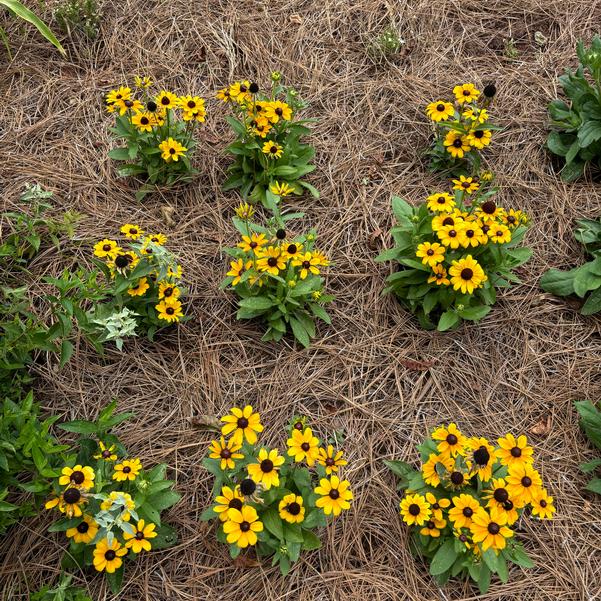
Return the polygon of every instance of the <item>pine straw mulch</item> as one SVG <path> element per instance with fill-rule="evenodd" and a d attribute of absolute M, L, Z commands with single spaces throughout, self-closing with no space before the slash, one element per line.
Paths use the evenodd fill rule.
<path fill-rule="evenodd" d="M 58 210 L 75 209 L 83 214 L 76 244 L 46 251 L 34 261 L 30 281 L 35 295 L 41 292 L 40 278 L 88 259 L 89 240 L 114 234 L 126 220 L 166 232 L 181 257 L 192 292 L 186 310 L 194 319 L 151 344 L 141 339 L 99 358 L 82 340 L 71 363 L 58 373 L 55 358 L 42 356 L 36 365 L 36 396 L 46 409 L 68 418 L 95 418 L 98 408 L 114 397 L 137 417 L 119 433 L 146 465 L 167 462 L 184 498 L 166 517 L 180 532 L 177 546 L 128 564 L 123 592 L 112 597 L 100 576 L 76 575 L 97 600 L 311 600 L 474 599 L 478 590 L 456 580 L 440 591 L 407 547 L 407 530 L 399 520 L 396 484 L 381 459 L 416 460 L 414 447 L 435 424 L 455 420 L 467 433 L 495 438 L 508 431 L 528 433 L 559 512 L 553 522 L 524 521 L 517 535 L 538 565 L 530 571 L 512 569 L 509 584 L 494 583 L 484 600 L 592 599 L 601 593 L 601 501 L 584 493 L 579 463 L 594 456 L 578 428 L 573 400 L 601 396 L 599 319 L 580 317 L 568 303 L 540 292 L 537 280 L 548 267 L 576 265 L 582 254 L 572 239 L 573 219 L 601 213 L 599 184 L 589 179 L 569 186 L 559 181 L 543 148 L 547 103 L 557 95 L 556 75 L 575 62 L 574 45 L 579 37 L 590 39 L 601 16 L 599 0 L 498 0 L 494 2 L 414 0 L 410 3 L 331 0 L 172 2 L 126 0 L 102 3 L 102 31 L 96 44 L 69 44 L 65 61 L 28 28 L 26 36 L 12 21 L 7 24 L 15 60 L 1 53 L 0 157 L 3 206 L 14 207 L 25 182 L 39 182 L 55 192 Z M 136 203 L 132 183 L 117 178 L 107 152 L 111 145 L 101 95 L 139 73 L 148 73 L 162 85 L 211 97 L 216 89 L 234 78 L 249 77 L 265 85 L 275 68 L 311 102 L 310 116 L 319 118 L 312 141 L 318 149 L 317 169 L 311 180 L 323 194 L 318 202 L 306 197 L 293 202 L 307 217 L 293 227 L 316 226 L 323 248 L 335 262 L 327 283 L 336 295 L 332 327 L 319 327 L 319 338 L 306 352 L 287 341 L 277 344 L 260 343 L 261 329 L 252 323 L 236 323 L 234 297 L 217 289 L 227 262 L 221 248 L 235 242 L 230 217 L 239 197 L 219 190 L 228 161 L 221 152 L 229 138 L 217 101 L 209 101 L 209 118 L 196 156 L 202 173 L 192 185 Z M 502 202 L 528 211 L 534 223 L 527 240 L 535 255 L 522 271 L 524 284 L 507 291 L 484 323 L 443 334 L 422 331 L 393 298 L 379 296 L 391 266 L 373 263 L 379 248 L 389 243 L 390 197 L 394 192 L 416 202 L 443 182 L 429 173 L 418 152 L 429 140 L 423 106 L 463 81 L 496 81 L 499 91 L 493 112 L 506 128 L 485 155 L 503 187 Z M 222 414 L 233 404 L 247 401 L 258 407 L 267 426 L 263 440 L 284 445 L 283 427 L 294 413 L 305 413 L 320 435 L 343 428 L 350 462 L 347 472 L 357 498 L 351 511 L 324 532 L 324 548 L 305 554 L 286 580 L 266 563 L 231 562 L 226 547 L 216 543 L 214 529 L 198 519 L 208 502 L 211 478 L 200 465 L 212 433 L 193 428 L 192 416 Z M 57 574 L 64 537 L 45 532 L 52 518 L 44 513 L 15 527 L 0 542 L 0 579 L 3 600 L 21 600 Z M 368 57 L 364 44 L 392 21 L 408 43 L 405 55 L 378 65 Z M 505 57 L 505 39 L 515 39 L 518 58 Z M 163 208 L 174 207 L 172 227 L 165 224 Z M 534 42 L 537 30 L 547 38 L 543 47 Z"/>

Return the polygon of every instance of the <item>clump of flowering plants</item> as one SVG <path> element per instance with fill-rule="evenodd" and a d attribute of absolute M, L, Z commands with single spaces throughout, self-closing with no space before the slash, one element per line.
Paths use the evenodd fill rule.
<path fill-rule="evenodd" d="M 400 268 L 388 277 L 385 293 L 392 292 L 417 316 L 422 326 L 444 331 L 458 326 L 462 320 L 478 321 L 487 315 L 496 300 L 496 288 L 506 288 L 520 279 L 512 272 L 531 257 L 531 249 L 519 247 L 527 228 L 527 217 L 522 211 L 502 208 L 492 199 L 498 190 L 488 185 L 491 175 L 487 173 L 478 178 L 461 176 L 453 181 L 453 193 L 435 192 L 415 208 L 399 197 L 392 197 L 392 208 L 398 224 L 390 230 L 396 246 L 380 254 L 376 261 L 397 260 Z"/>
<path fill-rule="evenodd" d="M 498 439 L 496 445 L 482 437 L 467 437 L 453 423 L 435 429 L 419 448 L 421 463 L 419 471 L 404 462 L 386 461 L 387 466 L 400 478 L 399 488 L 406 491 L 400 505 L 400 512 L 404 522 L 411 526 L 413 550 L 430 561 L 430 572 L 440 586 L 453 577 L 472 577 L 483 593 L 488 590 L 492 574 L 496 574 L 504 582 L 508 581 L 508 562 L 527 568 L 534 565 L 514 535 L 520 521 L 530 515 L 540 519 L 550 519 L 555 512 L 554 501 L 543 486 L 541 475 L 534 467 L 534 451 L 523 434 L 516 438 L 512 433 Z"/>
<path fill-rule="evenodd" d="M 257 83 L 246 81 L 236 82 L 218 92 L 217 97 L 230 106 L 233 114 L 226 119 L 236 135 L 236 140 L 227 147 L 227 152 L 235 157 L 234 163 L 228 168 L 229 176 L 224 185 L 224 190 L 239 189 L 243 198 L 255 203 L 259 202 L 272 209 L 282 198 L 292 194 L 301 195 L 306 188 L 316 199 L 319 195 L 313 186 L 300 178 L 316 169 L 310 163 L 316 153 L 313 147 L 300 142 L 302 137 L 311 133 L 308 125 L 314 121 L 297 119 L 297 113 L 308 106 L 300 98 L 295 90 L 280 83 L 281 74 L 273 72 L 270 92 L 262 93 Z"/>
<path fill-rule="evenodd" d="M 304 418 L 294 418 L 290 426 L 286 453 L 281 453 L 277 448 L 264 446 L 258 443 L 258 435 L 264 430 L 259 415 L 249 404 L 242 408 L 235 407 L 223 418 L 222 437 L 211 443 L 208 457 L 202 463 L 215 477 L 213 504 L 201 515 L 204 520 L 216 519 L 218 525 L 217 540 L 229 545 L 231 558 L 236 558 L 244 548 L 255 547 L 258 556 L 265 557 L 273 556 L 272 565 L 278 565 L 285 576 L 304 550 L 320 549 L 321 542 L 315 531 L 318 527 L 325 527 L 329 520 L 349 509 L 353 497 L 349 482 L 342 477 L 341 469 L 348 464 L 334 442 L 322 443 L 307 426 Z"/>
<path fill-rule="evenodd" d="M 431 159 L 431 170 L 436 171 L 445 171 L 453 175 L 470 175 L 479 173 L 481 169 L 481 160 L 480 151 L 488 147 L 492 139 L 492 132 L 501 129 L 489 122 L 488 108 L 496 92 L 495 85 L 486 85 L 482 93 L 470 82 L 453 87 L 454 101 L 437 100 L 427 105 L 426 114 L 431 120 L 434 128 L 434 140 L 428 154 Z"/>
<path fill-rule="evenodd" d="M 179 96 L 168 90 L 161 90 L 157 93 L 150 92 L 152 81 L 147 77 L 136 77 L 134 93 L 130 87 L 122 86 L 109 92 L 106 97 L 106 110 L 115 115 L 115 126 L 111 130 L 117 139 L 124 142 L 125 146 L 111 150 L 108 154 L 111 158 L 125 163 L 119 170 L 119 175 L 142 177 L 146 183 L 136 196 L 140 199 L 157 184 L 170 186 L 176 183 L 189 181 L 195 172 L 191 165 L 190 158 L 196 145 L 194 134 L 199 125 L 205 122 L 206 112 L 204 99 L 194 95 Z"/>
<path fill-rule="evenodd" d="M 139 554 L 171 546 L 177 541 L 174 529 L 161 523 L 161 513 L 178 502 L 181 496 L 172 490 L 173 482 L 166 479 L 166 465 L 158 465 L 149 470 L 144 469 L 140 460 L 129 455 L 117 437 L 110 432 L 113 427 L 132 417 L 131 413 L 114 414 L 117 403 L 113 402 L 101 411 L 96 422 L 78 420 L 60 425 L 63 430 L 80 434 L 78 455 L 63 468 L 61 474 L 53 484 L 54 492 L 44 507 L 59 513 L 60 519 L 49 528 L 49 532 L 63 532 L 70 543 L 62 562 L 65 569 L 82 569 L 93 566 L 96 571 L 105 573 L 112 591 L 116 594 L 121 587 L 125 559 L 135 560 Z"/>
<path fill-rule="evenodd" d="M 232 220 L 242 238 L 235 248 L 224 249 L 233 258 L 222 287 L 231 287 L 239 298 L 238 319 L 262 318 L 268 328 L 262 340 L 280 340 L 290 329 L 297 340 L 305 347 L 309 346 L 311 338 L 315 336 L 315 318 L 331 323 L 324 306 L 333 300 L 333 296 L 324 294 L 324 281 L 321 275 L 322 269 L 330 264 L 328 258 L 315 247 L 316 235 L 313 230 L 303 235 L 295 235 L 280 226 L 299 214 L 291 214 L 271 220 L 266 228 L 251 221 L 254 214 L 253 207 L 245 203 L 236 209 L 237 216 Z"/>

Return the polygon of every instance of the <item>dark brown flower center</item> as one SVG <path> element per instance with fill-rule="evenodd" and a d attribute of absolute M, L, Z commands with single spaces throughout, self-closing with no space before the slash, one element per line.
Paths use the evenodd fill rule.
<path fill-rule="evenodd" d="M 340 494 L 338 490 L 336 489 L 332 489 L 329 493 L 329 497 L 334 500 L 338 499 L 340 496 Z"/>
<path fill-rule="evenodd" d="M 330 467 L 335 465 L 335 461 L 333 458 L 328 457 L 325 461 L 325 465 Z"/>
<path fill-rule="evenodd" d="M 462 511 L 463 515 L 466 517 L 471 518 L 474 512 L 473 511 L 470 507 L 464 507 Z"/>
<path fill-rule="evenodd" d="M 494 201 L 490 200 L 484 202 L 481 207 L 482 211 L 487 214 L 494 214 L 496 210 L 496 205 Z"/>
<path fill-rule="evenodd" d="M 493 522 L 490 522 L 487 529 L 490 534 L 497 535 L 500 531 L 500 527 L 497 523 Z"/>
<path fill-rule="evenodd" d="M 516 220 L 515 216 L 511 215 L 510 214 L 507 218 L 508 223 L 513 224 L 517 223 L 516 222 Z"/>
<path fill-rule="evenodd" d="M 456 471 L 451 474 L 450 479 L 453 484 L 457 486 L 461 485 L 464 481 L 464 477 L 462 473 L 460 472 Z"/>
<path fill-rule="evenodd" d="M 167 106 L 170 104 L 170 100 L 167 96 L 163 96 L 160 101 L 163 106 Z"/>
<path fill-rule="evenodd" d="M 451 229 L 450 231 L 449 229 L 448 236 L 452 238 L 453 238 L 457 236 L 457 231 L 453 229 Z"/>
<path fill-rule="evenodd" d="M 164 297 L 170 297 L 173 293 L 173 289 L 172 287 L 168 287 L 164 289 L 163 293 Z"/>
<path fill-rule="evenodd" d="M 447 217 L 443 220 L 442 224 L 443 226 L 447 226 L 449 225 L 453 226 L 455 223 L 453 218 L 451 217 Z"/>
<path fill-rule="evenodd" d="M 243 495 L 247 496 L 251 495 L 255 492 L 256 488 L 256 483 L 252 479 L 248 478 L 243 480 L 240 484 L 240 489 Z"/>
<path fill-rule="evenodd" d="M 512 448 L 510 452 L 511 454 L 514 458 L 519 458 L 522 454 L 522 450 L 518 447 L 516 446 Z"/>
<path fill-rule="evenodd" d="M 87 522 L 83 521 L 77 527 L 77 531 L 81 534 L 85 534 L 89 529 L 89 525 Z"/>
<path fill-rule="evenodd" d="M 122 269 L 128 266 L 132 260 L 130 256 L 128 255 L 120 255 L 116 257 L 115 262 L 116 267 Z"/>
<path fill-rule="evenodd" d="M 140 123 L 143 125 L 148 125 L 150 121 L 149 120 L 147 117 L 143 116 L 142 118 L 141 116 Z"/>
<path fill-rule="evenodd" d="M 237 420 L 237 424 L 238 428 L 242 429 L 246 429 L 248 427 L 249 423 L 248 419 L 244 417 L 242 417 Z"/>
<path fill-rule="evenodd" d="M 457 148 L 459 148 L 462 146 L 462 142 L 460 138 L 455 138 L 453 142 L 453 146 Z"/>
<path fill-rule="evenodd" d="M 107 561 L 113 561 L 116 557 L 116 553 L 114 550 L 110 549 L 106 551 L 104 556 Z"/>
<path fill-rule="evenodd" d="M 170 155 L 171 153 L 172 155 L 176 153 L 176 150 L 174 148 L 170 148 L 169 151 Z"/>
<path fill-rule="evenodd" d="M 276 267 L 278 263 L 277 258 L 273 257 L 269 257 L 267 261 L 268 265 L 271 267 Z"/>
<path fill-rule="evenodd" d="M 172 307 L 168 307 L 165 312 L 169 315 L 173 315 L 175 313 L 175 309 Z"/>
<path fill-rule="evenodd" d="M 496 501 L 500 503 L 504 503 L 508 501 L 509 497 L 509 495 L 506 489 L 502 488 L 497 488 L 499 489 L 495 489 L 493 496 L 495 500 Z"/>
<path fill-rule="evenodd" d="M 248 532 L 250 529 L 250 523 L 246 521 L 243 521 L 240 525 L 240 530 L 243 532 Z"/>
<path fill-rule="evenodd" d="M 464 268 L 461 272 L 460 276 L 463 280 L 470 281 L 474 274 L 472 269 L 468 268 Z"/>
<path fill-rule="evenodd" d="M 70 476 L 70 481 L 76 484 L 81 484 L 85 481 L 85 476 L 83 472 L 79 470 L 72 472 Z"/>
<path fill-rule="evenodd" d="M 228 507 L 234 509 L 241 510 L 243 505 L 242 501 L 238 498 L 234 498 L 232 499 L 231 499 L 228 505 Z"/>
<path fill-rule="evenodd" d="M 448 434 L 446 438 L 446 442 L 451 446 L 453 446 L 457 444 L 458 443 L 458 439 L 456 435 L 452 434 Z"/>
<path fill-rule="evenodd" d="M 310 449 L 310 445 L 308 442 L 304 442 L 301 444 L 301 448 L 304 452 L 308 452 Z"/>
<path fill-rule="evenodd" d="M 192 109 L 196 107 L 196 102 L 192 100 L 189 100 L 187 103 L 188 108 Z"/>
<path fill-rule="evenodd" d="M 543 499 L 539 501 L 539 503 L 542 508 L 546 508 L 547 506 L 547 502 Z"/>
<path fill-rule="evenodd" d="M 503 508 L 507 511 L 511 511 L 514 507 L 514 505 L 512 501 L 508 500 L 507 501 L 503 503 Z"/>
<path fill-rule="evenodd" d="M 525 476 L 521 479 L 521 483 L 523 487 L 528 488 L 531 486 L 532 486 L 532 480 L 530 477 L 526 476 Z"/>
<path fill-rule="evenodd" d="M 127 466 L 124 466 L 122 470 L 123 472 L 123 473 L 127 474 L 131 472 L 131 467 Z"/>
<path fill-rule="evenodd" d="M 260 464 L 260 468 L 262 472 L 267 473 L 273 471 L 274 467 L 273 461 L 269 459 L 264 459 Z"/>
<path fill-rule="evenodd" d="M 486 466 L 490 459 L 490 454 L 485 446 L 480 446 L 474 453 L 474 460 L 476 464 L 482 466 Z"/>
<path fill-rule="evenodd" d="M 432 530 L 436 527 L 434 522 L 430 520 L 431 521 L 428 521 L 426 525 L 428 529 Z"/>
<path fill-rule="evenodd" d="M 474 237 L 475 233 L 475 231 L 471 229 L 467 230 L 466 229 L 465 233 L 468 238 L 470 238 Z"/>
<path fill-rule="evenodd" d="M 445 204 L 446 202 L 446 198 L 444 196 L 440 196 L 439 198 L 438 196 L 437 202 L 440 204 Z"/>
<path fill-rule="evenodd" d="M 111 456 L 111 452 L 107 449 L 102 452 L 102 457 L 106 459 L 110 457 Z"/>
<path fill-rule="evenodd" d="M 104 244 L 102 248 L 103 250 L 103 251 L 107 252 L 111 250 L 112 248 L 113 247 L 109 244 Z"/>
<path fill-rule="evenodd" d="M 434 255 L 434 251 L 432 249 L 428 249 L 426 253 L 428 256 L 432 256 Z"/>
<path fill-rule="evenodd" d="M 418 516 L 420 513 L 420 506 L 417 504 L 414 503 L 410 505 L 408 509 L 409 513 L 414 516 Z"/>
<path fill-rule="evenodd" d="M 220 457 L 224 459 L 228 459 L 231 458 L 232 453 L 231 452 L 229 449 L 225 448 L 223 449 L 222 449 L 220 453 Z"/>
<path fill-rule="evenodd" d="M 303 261 L 302 266 L 305 269 L 309 269 L 311 265 L 310 261 L 305 261 L 307 260 Z"/>
<path fill-rule="evenodd" d="M 76 504 L 81 498 L 81 492 L 76 488 L 68 488 L 63 494 L 63 499 L 65 503 L 70 504 Z"/>
<path fill-rule="evenodd" d="M 477 130 L 474 134 L 475 137 L 478 138 L 478 139 L 483 137 L 484 133 L 483 131 L 479 130 Z"/>
<path fill-rule="evenodd" d="M 436 110 L 440 112 L 444 112 L 445 108 L 444 104 L 439 104 L 436 106 Z"/>
<path fill-rule="evenodd" d="M 282 108 L 278 107 L 279 108 L 276 108 L 274 112 L 279 116 L 282 116 L 283 112 Z"/>
<path fill-rule="evenodd" d="M 144 533 L 141 531 L 137 531 L 135 537 L 138 540 L 142 540 L 146 537 L 144 537 Z"/>
<path fill-rule="evenodd" d="M 287 506 L 287 510 L 290 514 L 295 516 L 300 514 L 301 510 L 301 508 L 300 504 L 296 502 L 292 502 Z"/>
<path fill-rule="evenodd" d="M 287 251 L 289 254 L 293 254 L 297 252 L 297 246 L 294 244 L 290 244 L 287 249 Z"/>

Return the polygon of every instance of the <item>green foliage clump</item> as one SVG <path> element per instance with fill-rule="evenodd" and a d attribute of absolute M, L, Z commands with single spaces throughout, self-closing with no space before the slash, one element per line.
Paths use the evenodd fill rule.
<path fill-rule="evenodd" d="M 59 581 L 55 587 L 51 587 L 51 585 L 44 585 L 41 589 L 30 596 L 30 601 L 93 601 L 87 592 L 82 588 L 71 585 L 73 576 L 63 573 L 62 572 Z"/>
<path fill-rule="evenodd" d="M 580 416 L 580 425 L 592 444 L 601 451 L 601 407 L 599 404 L 595 405 L 590 401 L 579 401 L 574 404 Z M 597 458 L 580 466 L 585 473 L 593 473 L 601 467 L 601 458 Z M 585 488 L 588 490 L 601 495 L 601 478 L 594 476 Z"/>
<path fill-rule="evenodd" d="M 61 30 L 70 36 L 80 34 L 93 41 L 98 35 L 100 24 L 100 15 L 98 7 L 97 0 L 63 0 L 54 8 L 53 15 Z"/>

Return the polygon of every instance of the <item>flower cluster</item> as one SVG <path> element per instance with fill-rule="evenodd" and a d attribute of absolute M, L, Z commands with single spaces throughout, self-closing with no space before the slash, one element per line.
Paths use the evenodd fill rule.
<path fill-rule="evenodd" d="M 225 249 L 233 258 L 223 286 L 231 286 L 239 297 L 238 319 L 251 319 L 260 316 L 266 323 L 268 328 L 263 340 L 280 340 L 289 328 L 300 343 L 307 347 L 315 333 L 314 317 L 330 323 L 330 319 L 323 306 L 334 298 L 323 293 L 324 282 L 321 276 L 323 268 L 329 265 L 327 257 L 315 247 L 316 233 L 312 231 L 305 235 L 294 235 L 282 227 L 263 227 L 251 221 L 255 209 L 244 202 L 236 211 L 237 216 L 233 221 L 242 238 L 235 248 Z M 288 220 L 286 215 L 281 223 Z"/>
<path fill-rule="evenodd" d="M 297 112 L 306 107 L 295 90 L 280 84 L 281 75 L 277 72 L 272 74 L 271 91 L 267 94 L 262 94 L 257 83 L 246 81 L 236 82 L 218 92 L 217 97 L 232 108 L 233 115 L 226 118 L 238 138 L 227 149 L 236 159 L 229 169 L 229 176 L 224 185 L 224 190 L 239 189 L 243 198 L 258 202 L 273 209 L 282 198 L 291 194 L 301 195 L 305 188 L 318 198 L 318 191 L 300 178 L 314 170 L 314 166 L 310 165 L 315 153 L 312 147 L 300 142 L 301 137 L 311 132 L 307 125 L 311 121 L 296 119 Z"/>
<path fill-rule="evenodd" d="M 101 260 L 97 262 L 109 282 L 108 292 L 112 300 L 108 305 L 96 308 L 94 312 L 95 321 L 100 322 L 108 313 L 113 314 L 119 309 L 126 308 L 134 321 L 134 327 L 139 326 L 151 335 L 159 328 L 179 321 L 184 318 L 181 299 L 183 294 L 181 285 L 182 269 L 173 256 L 165 247 L 167 237 L 161 233 L 147 233 L 138 225 L 128 223 L 121 227 L 121 233 L 125 239 L 121 242 L 106 238 L 96 243 L 93 250 L 94 256 Z M 107 334 L 107 340 L 112 338 Z"/>
<path fill-rule="evenodd" d="M 393 211 L 399 222 L 391 231 L 395 244 L 395 248 L 384 251 L 376 260 L 398 260 L 402 268 L 388 277 L 387 292 L 392 291 L 416 313 L 425 327 L 437 326 L 440 331 L 458 326 L 462 319 L 477 321 L 487 314 L 496 298 L 495 287 L 508 287 L 510 282 L 520 281 L 511 271 L 529 259 L 531 252 L 528 248 L 517 248 L 527 229 L 528 218 L 522 211 L 502 208 L 492 199 L 498 190 L 487 187 L 492 175 L 484 173 L 480 178 L 461 176 L 453 181 L 453 194 L 438 192 L 431 194 L 424 203 L 414 208 L 398 197 L 392 199 Z"/>
<path fill-rule="evenodd" d="M 438 100 L 430 103 L 426 108 L 426 115 L 433 123 L 435 130 L 434 142 L 429 152 L 432 170 L 446 170 L 454 174 L 471 174 L 480 172 L 481 157 L 479 153 L 491 143 L 492 132 L 500 128 L 489 123 L 488 107 L 496 91 L 495 85 L 487 85 L 482 93 L 470 82 L 453 87 L 454 101 Z"/>
<path fill-rule="evenodd" d="M 406 493 L 400 504 L 400 512 L 404 522 L 413 527 L 414 541 L 420 553 L 431 559 L 431 572 L 441 583 L 458 574 L 470 575 L 480 586 L 483 591 L 487 590 L 492 573 L 497 573 L 502 580 L 507 581 L 507 562 L 511 561 L 525 567 L 532 565 L 521 545 L 514 538 L 514 528 L 525 513 L 543 519 L 551 518 L 555 511 L 554 500 L 543 486 L 541 475 L 534 467 L 534 451 L 524 435 L 516 437 L 510 434 L 498 439 L 496 446 L 485 438 L 466 436 L 453 423 L 435 429 L 420 448 L 422 463 L 419 473 L 401 462 L 388 462 L 390 468 L 401 477 Z"/>
<path fill-rule="evenodd" d="M 223 424 L 221 438 L 210 442 L 209 457 L 202 463 L 215 477 L 215 499 L 213 504 L 203 515 L 203 519 L 219 518 L 218 540 L 229 544 L 231 557 L 236 558 L 242 549 L 253 546 L 259 556 L 273 556 L 273 564 L 278 563 L 283 574 L 288 573 L 291 564 L 298 559 L 301 551 L 320 548 L 320 539 L 313 532 L 317 527 L 326 526 L 328 517 L 336 517 L 349 508 L 353 497 L 349 482 L 341 477 L 341 469 L 347 465 L 343 452 L 330 443 L 322 443 L 306 424 L 304 418 L 296 418 L 291 422 L 286 453 L 258 444 L 258 436 L 263 430 L 260 416 L 249 404 L 242 408 L 234 407 L 229 414 L 221 418 Z"/>
<path fill-rule="evenodd" d="M 201 97 L 193 95 L 179 96 L 168 90 L 162 90 L 155 94 L 149 92 L 153 82 L 147 77 L 136 77 L 135 83 L 136 93 L 130 87 L 122 86 L 109 92 L 106 96 L 106 110 L 116 116 L 115 126 L 111 131 L 119 139 L 125 142 L 127 146 L 111 150 L 109 156 L 116 160 L 127 162 L 118 172 L 125 176 L 143 176 L 147 182 L 138 195 L 139 199 L 156 184 L 172 185 L 177 182 L 189 180 L 194 171 L 189 158 L 195 146 L 194 133 L 199 123 L 204 123 L 206 117 L 205 102 Z"/>
<path fill-rule="evenodd" d="M 123 562 L 126 556 L 133 560 L 141 552 L 169 546 L 175 542 L 174 530 L 161 524 L 160 512 L 179 501 L 179 494 L 171 490 L 173 482 L 165 479 L 166 465 L 158 465 L 147 472 L 138 458 L 128 458 L 126 448 L 105 428 L 129 418 L 131 414 L 113 415 L 116 403 L 112 403 L 100 413 L 98 422 L 77 421 L 61 425 L 65 429 L 87 435 L 92 432 L 103 437 L 95 443 L 89 438 L 81 439 L 77 463 L 64 466 L 59 477 L 54 483 L 54 493 L 45 505 L 46 509 L 57 509 L 63 517 L 49 528 L 54 532 L 64 532 L 70 543 L 67 556 L 79 569 L 92 564 L 97 571 L 106 573 L 113 592 L 119 591 L 123 575 Z"/>

